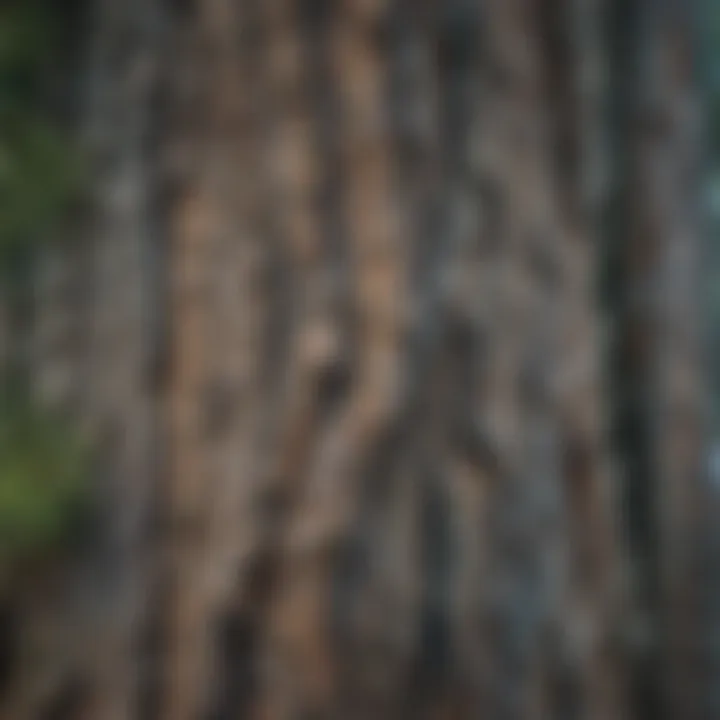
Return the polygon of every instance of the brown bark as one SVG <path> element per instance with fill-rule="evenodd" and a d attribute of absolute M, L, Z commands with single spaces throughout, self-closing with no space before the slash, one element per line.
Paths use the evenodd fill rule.
<path fill-rule="evenodd" d="M 57 684 L 81 683 L 81 698 L 60 717 L 105 719 L 288 718 L 616 718 L 642 716 L 621 688 L 626 648 L 620 645 L 624 559 L 602 381 L 603 327 L 594 289 L 603 238 L 605 85 L 602 72 L 613 49 L 599 29 L 608 5 L 600 0 L 421 0 L 210 0 L 170 3 L 96 2 L 86 131 L 97 174 L 95 208 L 81 272 L 52 257 L 42 302 L 57 308 L 39 316 L 37 386 L 54 400 L 74 405 L 101 448 L 98 484 L 103 521 L 96 549 L 69 582 L 90 608 L 70 599 L 79 647 Z M 627 276 L 671 290 L 653 317 L 667 321 L 633 371 L 649 370 L 662 403 L 652 423 L 663 502 L 664 607 L 672 640 L 699 634 L 675 589 L 698 584 L 681 573 L 676 538 L 694 538 L 700 494 L 682 483 L 700 456 L 695 380 L 701 376 L 690 302 L 694 254 L 689 198 L 681 193 L 695 143 L 689 119 L 676 115 L 692 94 L 675 41 L 653 30 L 650 77 L 659 81 L 659 135 L 638 129 L 636 236 L 627 257 L 651 248 Z M 93 306 L 76 316 L 53 293 L 53 286 L 92 286 Z M 84 352 L 52 354 L 63 322 L 74 324 Z M 686 694 L 682 647 L 667 645 L 667 671 Z M 51 717 L 38 705 L 11 711 L 7 718 Z M 645 329 L 646 317 L 631 314 L 624 330 Z"/>
<path fill-rule="evenodd" d="M 205 98 L 200 115 L 180 137 L 196 163 L 171 230 L 174 338 L 172 379 L 168 388 L 171 426 L 169 484 L 175 516 L 168 539 L 175 579 L 168 651 L 167 717 L 193 717 L 212 703 L 214 622 L 230 591 L 246 596 L 242 557 L 268 579 L 252 621 L 258 663 L 255 712 L 273 717 L 313 711 L 340 717 L 430 712 L 461 703 L 464 693 L 502 718 L 531 714 L 535 688 L 554 661 L 544 659 L 547 633 L 574 655 L 576 693 L 589 712 L 605 717 L 605 670 L 599 667 L 607 625 L 611 528 L 607 524 L 593 330 L 591 221 L 585 196 L 569 197 L 553 149 L 553 137 L 585 133 L 594 98 L 574 98 L 583 79 L 553 66 L 549 33 L 527 4 L 427 6 L 417 19 L 406 4 L 300 4 L 279 1 L 254 8 L 206 3 L 199 7 L 186 32 L 207 53 L 190 60 Z M 253 422 L 232 436 L 232 448 L 247 447 L 244 462 L 218 468 L 220 453 L 203 424 L 206 389 L 218 383 L 233 403 L 232 383 L 217 366 L 254 378 L 263 366 L 260 341 L 242 340 L 247 365 L 224 344 L 250 313 L 261 323 L 268 303 L 246 280 L 222 340 L 208 337 L 225 312 L 214 300 L 223 235 L 244 246 L 242 182 L 234 149 L 251 137 L 271 154 L 260 182 L 277 202 L 274 227 L 294 309 L 288 321 L 282 392 L 268 419 L 270 467 L 259 471 L 250 460 Z M 427 57 L 415 90 L 428 115 L 425 135 L 403 150 L 403 129 L 387 100 L 399 31 Z M 232 490 L 235 483 L 269 491 L 278 507 L 271 532 L 249 533 L 246 550 L 230 550 L 232 533 L 211 541 L 228 501 L 219 488 L 237 493 L 236 516 L 253 525 L 252 491 Z M 253 13 L 261 38 L 255 55 L 264 105 L 246 124 L 232 113 L 244 61 L 232 38 Z M 233 411 L 262 417 L 263 395 L 241 394 L 245 405 Z M 555 18 L 564 43 L 573 18 Z M 219 587 L 199 573 L 200 567 L 221 577 Z M 225 259 L 240 281 L 244 263 Z M 567 546 L 578 547 L 578 557 L 562 557 Z M 454 518 L 465 515 L 466 531 L 457 530 Z M 186 117 L 201 107 L 197 95 Z M 477 167 L 469 163 L 476 141 Z"/>

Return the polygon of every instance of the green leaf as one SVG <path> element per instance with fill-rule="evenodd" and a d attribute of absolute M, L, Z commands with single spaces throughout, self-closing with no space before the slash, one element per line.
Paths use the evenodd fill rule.
<path fill-rule="evenodd" d="M 89 495 L 89 479 L 90 457 L 88 449 L 68 423 L 59 416 L 32 403 L 29 398 L 6 392 L 0 407 L 0 563 L 15 563 L 39 556 L 46 556 L 65 545 L 77 527 L 77 520 L 86 508 Z"/>

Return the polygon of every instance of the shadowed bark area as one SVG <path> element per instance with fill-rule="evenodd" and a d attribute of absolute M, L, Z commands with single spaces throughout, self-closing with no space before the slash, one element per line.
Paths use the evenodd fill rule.
<path fill-rule="evenodd" d="M 708 548 L 714 501 L 702 490 L 701 332 L 692 300 L 700 248 L 691 191 L 696 169 L 695 96 L 681 6 L 604 0 L 182 0 L 91 3 L 83 131 L 96 177 L 86 239 L 68 254 L 42 256 L 33 370 L 42 395 L 77 414 L 98 444 L 99 540 L 63 583 L 76 591 L 38 614 L 76 633 L 74 653 L 51 655 L 58 674 L 52 691 L 5 688 L 12 647 L 0 637 L 0 693 L 9 698 L 7 717 L 79 720 L 442 720 L 605 720 L 658 717 L 663 682 L 670 694 L 668 717 L 704 718 L 713 667 L 698 642 L 714 620 L 694 562 Z M 668 636 L 649 650 L 627 640 L 635 616 Z M 596 295 L 603 261 L 617 279 L 608 318 Z M 663 296 L 649 311 L 630 300 L 646 287 Z M 608 356 L 616 376 L 611 397 L 603 383 Z M 13 335 L 0 320 L 0 361 Z"/>
<path fill-rule="evenodd" d="M 718 653 L 713 639 L 717 610 L 709 580 L 718 557 L 712 529 L 718 503 L 708 475 L 709 394 L 702 301 L 706 247 L 703 239 L 701 130 L 702 122 L 698 94 L 697 8 L 670 1 L 651 6 L 640 1 L 628 9 L 636 18 L 637 38 L 633 114 L 627 125 L 632 139 L 626 243 L 623 259 L 627 286 L 623 311 L 624 358 L 637 384 L 629 401 L 637 438 L 634 454 L 639 465 L 634 493 L 639 543 L 634 551 L 642 569 L 638 572 L 648 638 L 644 652 L 650 659 L 644 688 L 647 717 L 710 718 L 718 711 L 714 680 Z"/>

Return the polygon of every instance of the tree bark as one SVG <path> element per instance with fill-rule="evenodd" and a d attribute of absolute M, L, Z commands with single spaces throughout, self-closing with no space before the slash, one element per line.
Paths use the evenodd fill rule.
<path fill-rule="evenodd" d="M 708 469 L 709 447 L 710 391 L 702 292 L 705 281 L 706 251 L 702 205 L 702 123 L 699 88 L 697 8 L 672 1 L 655 4 L 639 2 L 634 5 L 637 57 L 634 110 L 629 125 L 632 141 L 626 252 L 625 354 L 637 385 L 633 401 L 642 439 L 634 452 L 640 463 L 634 479 L 645 520 L 640 519 L 641 582 L 644 587 L 651 661 L 645 683 L 645 717 L 713 718 L 719 708 L 714 682 L 718 665 L 714 634 L 718 606 L 710 578 L 718 561 L 714 527 L 718 506 Z"/>
<path fill-rule="evenodd" d="M 711 500 L 702 482 L 701 333 L 692 301 L 700 247 L 690 183 L 695 163 L 695 90 L 687 71 L 687 38 L 664 3 L 657 17 L 638 0 L 638 24 L 603 30 L 609 12 L 626 12 L 608 0 L 230 0 L 99 2 L 93 5 L 85 134 L 95 173 L 94 205 L 79 278 L 65 258 L 50 258 L 38 332 L 38 386 L 55 401 L 68 398 L 99 447 L 97 482 L 101 520 L 96 546 L 72 580 L 77 652 L 64 664 L 64 685 L 83 688 L 71 704 L 14 705 L 7 717 L 115 720 L 455 718 L 596 720 L 651 717 L 644 682 L 657 697 L 666 677 L 672 717 L 707 717 L 712 667 L 694 644 L 713 620 L 709 603 L 701 609 L 696 559 L 710 543 Z M 613 258 L 624 291 L 648 287 L 664 293 L 648 313 L 619 295 L 613 311 L 621 333 L 610 349 L 595 284 L 609 241 L 604 224 L 609 180 L 625 200 L 625 245 Z M 655 668 L 627 646 L 628 605 L 623 582 L 627 569 L 640 586 L 637 612 L 668 631 Z M 615 112 L 616 136 L 605 133 L 608 102 L 628 103 L 613 80 L 625 69 L 620 29 L 645 63 L 636 77 L 638 117 Z M 608 352 L 645 393 L 611 413 L 602 370 Z M 658 527 L 622 534 L 621 491 L 646 482 L 637 502 Z M 646 435 L 638 445 L 617 444 L 628 471 L 616 473 L 608 422 L 621 426 L 630 413 Z M 92 307 L 74 315 L 53 292 L 52 279 L 92 289 Z M 82 344 L 81 352 L 52 354 L 61 316 Z M 622 167 L 605 163 L 627 149 L 633 184 L 621 188 Z M 627 693 L 623 679 L 630 665 L 637 680 Z"/>

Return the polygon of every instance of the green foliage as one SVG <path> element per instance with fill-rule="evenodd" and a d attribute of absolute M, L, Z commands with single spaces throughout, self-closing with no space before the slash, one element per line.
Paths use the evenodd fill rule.
<path fill-rule="evenodd" d="M 28 397 L 6 392 L 0 407 L 0 566 L 7 566 L 48 556 L 68 544 L 88 503 L 90 458 L 87 448 L 70 426 L 55 414 L 34 404 Z"/>
<path fill-rule="evenodd" d="M 53 229 L 80 190 L 81 180 L 79 156 L 69 139 L 48 117 L 47 109 L 42 105 L 44 84 L 50 74 L 59 49 L 54 29 L 52 4 L 38 0 L 23 0 L 3 4 L 0 8 L 0 262 L 21 250 L 57 235 Z"/>
<path fill-rule="evenodd" d="M 37 93 L 37 84 L 51 60 L 55 43 L 51 15 L 48 4 L 31 0 L 18 1 L 13 2 L 4 2 L 0 8 L 0 98 L 4 107 L 25 103 Z"/>
<path fill-rule="evenodd" d="M 0 254 L 7 256 L 28 243 L 36 243 L 50 236 L 54 225 L 75 196 L 79 182 L 79 166 L 71 148 L 61 135 L 51 127 L 41 122 L 27 122 L 21 127 L 9 127 L 0 124 Z"/>
<path fill-rule="evenodd" d="M 80 158 L 66 132 L 54 120 L 54 114 L 47 101 L 52 83 L 58 81 L 62 52 L 60 32 L 65 5 L 54 0 L 3 0 L 0 4 L 0 269 L 3 273 L 5 300 L 8 304 L 18 290 L 29 292 L 32 276 L 27 272 L 36 244 L 64 235 L 56 230 L 81 187 Z M 28 391 L 13 390 L 7 381 L 0 383 L 0 575 L 24 563 L 47 558 L 63 548 L 74 533 L 89 496 L 89 454 L 79 438 L 63 418 L 34 404 Z M 10 369 L 0 368 L 4 377 Z M 24 368 L 15 368 L 22 377 Z"/>

